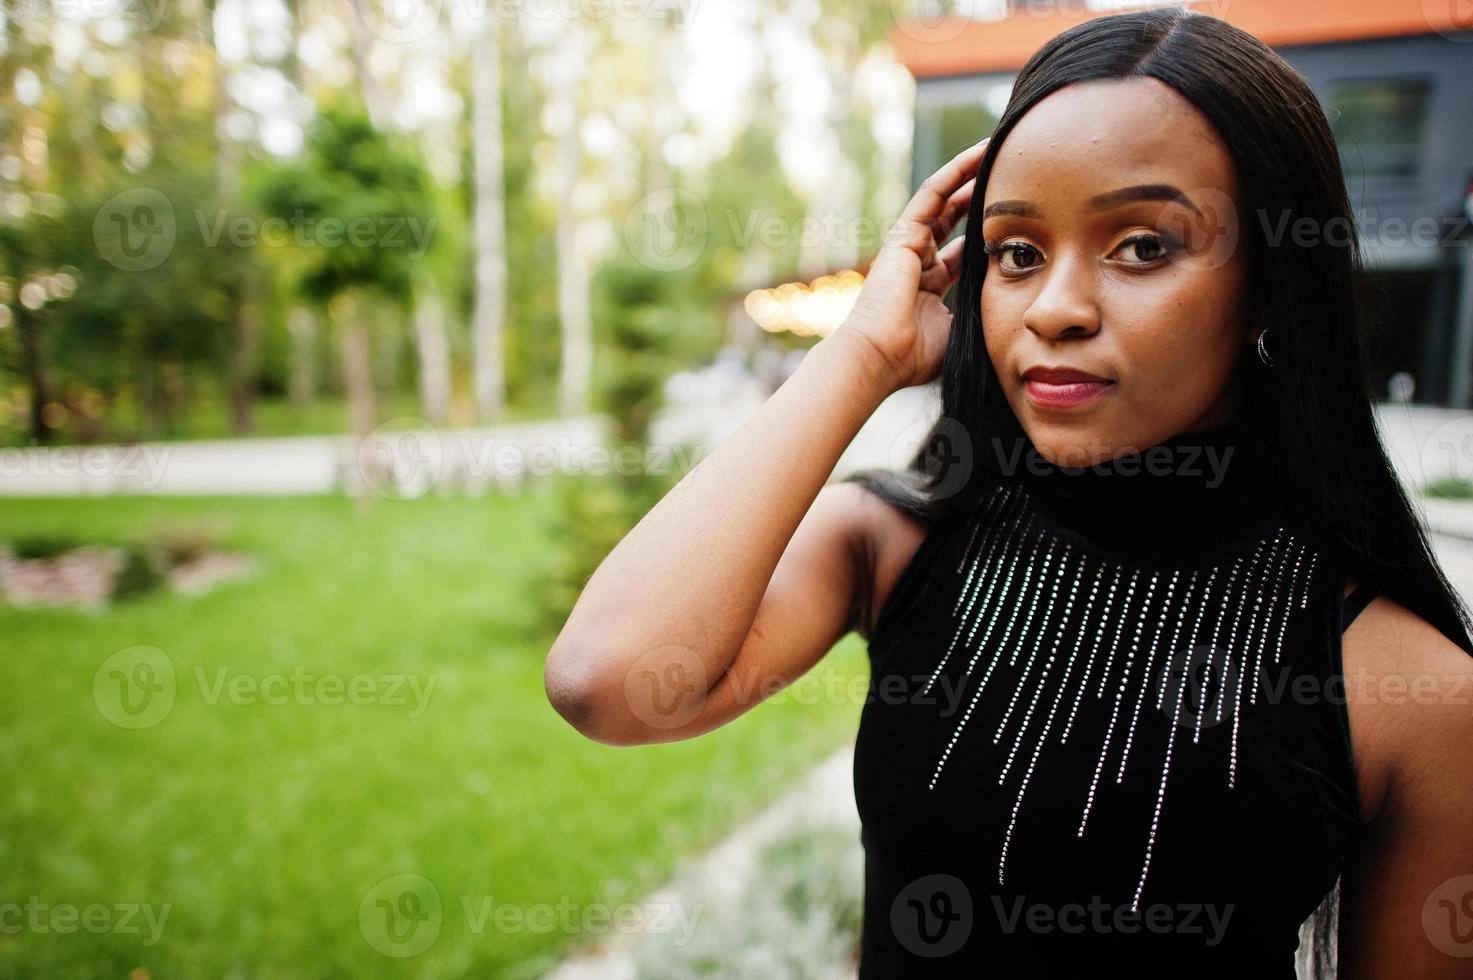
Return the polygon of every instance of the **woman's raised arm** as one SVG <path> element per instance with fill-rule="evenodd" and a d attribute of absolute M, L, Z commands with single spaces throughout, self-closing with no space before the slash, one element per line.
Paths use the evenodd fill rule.
<path fill-rule="evenodd" d="M 751 416 L 698 463 L 615 547 L 590 578 L 546 659 L 544 684 L 554 708 L 587 737 L 614 745 L 687 739 L 726 722 L 803 673 L 852 627 L 858 589 L 867 587 L 859 488 L 831 487 L 814 506 L 842 453 L 879 404 L 897 388 L 927 382 L 937 373 L 952 320 L 941 299 L 959 271 L 961 237 L 941 248 L 967 206 L 985 141 L 962 152 L 925 181 L 892 228 L 844 325 L 814 346 L 786 382 Z"/>

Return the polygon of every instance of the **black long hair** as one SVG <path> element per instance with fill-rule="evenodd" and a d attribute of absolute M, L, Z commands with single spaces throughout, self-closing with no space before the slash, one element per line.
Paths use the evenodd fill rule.
<path fill-rule="evenodd" d="M 1022 430 L 1005 398 L 984 344 L 979 300 L 988 265 L 979 228 L 985 187 L 997 155 L 1013 127 L 1039 101 L 1069 84 L 1102 79 L 1154 78 L 1174 89 L 1209 119 L 1234 161 L 1245 215 L 1237 246 L 1250 249 L 1251 309 L 1263 308 L 1273 369 L 1240 365 L 1246 383 L 1241 432 L 1267 453 L 1286 513 L 1360 581 L 1419 615 L 1472 656 L 1469 612 L 1438 564 L 1422 524 L 1378 436 L 1362 348 L 1369 338 L 1360 249 L 1337 147 L 1320 103 L 1305 78 L 1262 41 L 1216 17 L 1178 6 L 1097 17 L 1076 25 L 1048 41 L 1023 67 L 981 162 L 969 211 L 960 275 L 952 295 L 952 328 L 940 371 L 941 416 L 905 472 L 864 471 L 848 477 L 927 523 L 971 506 L 1000 461 L 971 447 L 1018 444 Z M 1327 955 L 1338 901 L 1338 886 L 1312 918 L 1317 971 Z M 1307 218 L 1322 232 L 1313 244 L 1270 240 L 1271 231 Z M 972 472 L 958 489 L 955 469 L 942 464 L 943 453 L 954 459 L 959 439 Z"/>

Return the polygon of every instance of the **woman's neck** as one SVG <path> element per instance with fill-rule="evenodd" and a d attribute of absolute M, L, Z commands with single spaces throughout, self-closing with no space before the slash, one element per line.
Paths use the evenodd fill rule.
<path fill-rule="evenodd" d="M 1261 447 L 1252 443 L 1238 421 L 1183 431 L 1152 446 L 1083 466 L 1056 465 L 1046 460 L 1028 440 L 1020 464 L 1020 478 L 1047 518 L 1105 548 L 1159 552 L 1192 551 L 1261 525 L 1279 513 L 1271 473 Z"/>

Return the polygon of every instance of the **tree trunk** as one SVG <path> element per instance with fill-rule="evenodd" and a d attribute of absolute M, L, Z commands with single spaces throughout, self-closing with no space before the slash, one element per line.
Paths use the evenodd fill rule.
<path fill-rule="evenodd" d="M 564 190 L 559 199 L 556 235 L 558 262 L 558 304 L 561 333 L 561 353 L 559 407 L 562 416 L 569 417 L 585 414 L 589 409 L 593 355 L 593 343 L 586 270 L 577 246 L 579 217 L 574 209 L 572 192 L 578 180 L 580 165 L 579 140 L 576 98 L 564 90 L 569 111 L 563 131 L 557 136 L 557 162 L 558 186 Z M 576 49 L 571 47 L 565 57 L 576 56 Z"/>
<path fill-rule="evenodd" d="M 348 397 L 350 429 L 356 445 L 360 445 L 370 435 L 375 424 L 375 412 L 369 332 L 359 305 L 354 297 L 343 295 L 332 301 L 331 312 L 341 342 L 344 385 Z"/>
<path fill-rule="evenodd" d="M 475 189 L 474 235 L 475 249 L 475 298 L 472 328 L 472 351 L 474 396 L 477 418 L 484 423 L 497 420 L 504 410 L 505 386 L 503 335 L 507 295 L 507 259 L 501 99 L 501 41 L 499 16 L 483 17 L 477 53 L 473 60 L 473 109 L 472 130 Z"/>
<path fill-rule="evenodd" d="M 293 307 L 288 314 L 288 326 L 290 342 L 288 393 L 291 403 L 298 408 L 303 408 L 310 403 L 315 395 L 316 381 L 316 347 L 317 321 L 312 311 L 304 307 Z"/>
<path fill-rule="evenodd" d="M 425 276 L 415 288 L 414 326 L 418 353 L 421 402 L 428 421 L 436 427 L 448 424 L 451 396 L 451 384 L 449 346 L 446 332 L 444 308 L 438 285 L 431 276 Z"/>
<path fill-rule="evenodd" d="M 14 305 L 16 330 L 20 341 L 22 368 L 30 387 L 29 427 L 31 440 L 38 444 L 45 444 L 51 441 L 54 431 L 47 421 L 45 408 L 53 399 L 52 387 L 46 368 L 45 339 L 40 320 L 21 304 Z"/>
<path fill-rule="evenodd" d="M 233 296 L 233 340 L 229 369 L 230 376 L 229 391 L 232 417 L 232 430 L 238 434 L 252 431 L 254 426 L 253 409 L 256 391 L 255 377 L 256 359 L 260 329 L 260 310 L 256 304 L 243 296 Z"/>
<path fill-rule="evenodd" d="M 332 300 L 329 310 L 340 342 L 344 385 L 348 396 L 352 463 L 349 469 L 349 493 L 356 498 L 358 514 L 365 513 L 371 501 L 366 489 L 377 476 L 363 471 L 365 460 L 364 448 L 375 424 L 370 337 L 362 308 L 351 294 L 343 294 Z"/>

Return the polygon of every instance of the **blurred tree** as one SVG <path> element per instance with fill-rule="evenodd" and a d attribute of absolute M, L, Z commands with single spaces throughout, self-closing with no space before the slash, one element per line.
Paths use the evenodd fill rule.
<path fill-rule="evenodd" d="M 361 112 L 340 107 L 322 110 L 307 134 L 304 153 L 299 160 L 264 165 L 255 177 L 251 196 L 260 210 L 299 229 L 295 246 L 302 291 L 326 309 L 340 339 L 352 430 L 357 441 L 365 439 L 375 423 L 367 304 L 386 301 L 402 312 L 411 304 L 415 257 L 411 247 L 415 241 L 432 242 L 436 218 L 434 201 L 420 157 L 404 140 L 381 133 Z M 369 235 L 349 233 L 353 228 L 372 229 Z"/>
<path fill-rule="evenodd" d="M 692 279 L 655 270 L 626 251 L 602 265 L 594 279 L 595 319 L 603 332 L 597 406 L 612 419 L 612 448 L 615 460 L 635 458 L 637 466 L 615 463 L 612 474 L 570 474 L 557 483 L 560 505 L 551 554 L 534 588 L 540 625 L 552 636 L 561 627 L 586 582 L 609 552 L 685 473 L 676 459 L 688 459 L 691 448 L 651 444 L 651 427 L 662 404 L 664 383 L 674 370 L 707 359 L 720 336 L 720 313 L 705 303 L 698 284 Z"/>
<path fill-rule="evenodd" d="M 505 409 L 506 391 L 503 332 L 507 301 L 507 269 L 506 190 L 504 174 L 504 153 L 501 15 L 497 13 L 482 17 L 472 56 L 472 130 L 474 190 L 474 243 L 475 293 L 472 326 L 472 369 L 476 414 L 482 422 L 496 421 Z M 515 7 L 510 15 L 515 26 Z"/>

